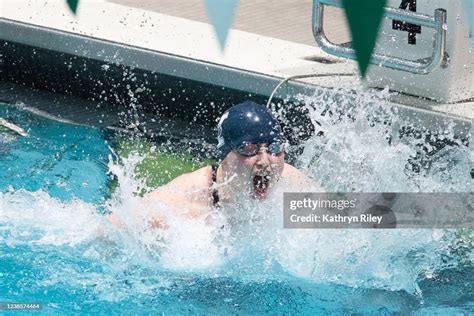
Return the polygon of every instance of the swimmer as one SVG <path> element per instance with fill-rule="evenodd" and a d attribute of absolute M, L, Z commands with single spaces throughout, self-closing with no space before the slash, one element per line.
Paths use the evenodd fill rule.
<path fill-rule="evenodd" d="M 218 141 L 217 148 L 219 153 L 220 163 L 211 166 L 207 166 L 193 172 L 181 175 L 165 185 L 147 194 L 144 198 L 147 205 L 153 205 L 157 201 L 164 203 L 183 215 L 192 218 L 201 218 L 209 213 L 213 208 L 217 208 L 246 199 L 265 200 L 272 192 L 277 183 L 284 181 L 287 191 L 292 191 L 299 187 L 304 187 L 308 191 L 322 191 L 319 185 L 295 168 L 285 162 L 285 150 L 287 143 L 278 121 L 267 108 L 250 101 L 246 101 L 231 108 L 224 113 L 218 122 Z M 159 221 L 159 210 L 150 214 L 155 219 Z"/>

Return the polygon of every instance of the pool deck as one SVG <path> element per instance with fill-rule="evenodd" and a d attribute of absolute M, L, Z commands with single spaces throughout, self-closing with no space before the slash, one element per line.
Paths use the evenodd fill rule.
<path fill-rule="evenodd" d="M 311 0 L 297 1 L 299 5 L 295 6 L 296 0 L 278 1 L 261 1 L 241 0 L 236 16 L 234 27 L 229 33 L 225 50 L 221 52 L 213 28 L 206 21 L 205 10 L 200 0 L 184 2 L 168 0 L 153 1 L 103 0 L 82 0 L 76 16 L 72 15 L 64 1 L 35 1 L 21 2 L 13 0 L 3 0 L 0 4 L 0 38 L 11 41 L 107 62 L 120 63 L 133 67 L 147 69 L 169 75 L 263 95 L 270 95 L 274 88 L 282 79 L 297 75 L 314 75 L 314 77 L 294 80 L 279 92 L 290 94 L 300 92 L 302 87 L 350 87 L 358 82 L 357 68 L 354 62 L 333 57 L 325 53 L 313 43 L 310 26 Z M 423 112 L 433 112 L 452 117 L 457 117 L 468 122 L 474 119 L 474 102 L 465 102 L 454 104 L 445 104 L 397 93 L 391 101 L 395 104 L 403 104 Z M 347 37 L 347 32 L 338 12 L 332 12 L 333 31 L 336 36 Z M 286 16 L 299 16 L 295 22 Z"/>
<path fill-rule="evenodd" d="M 315 46 L 315 42 L 309 21 L 311 21 L 312 0 L 239 0 L 235 15 L 234 22 L 232 26 L 233 29 L 310 46 Z M 198 22 L 208 23 L 208 19 L 203 0 L 189 0 L 185 1 L 167 0 L 108 0 L 111 2 L 126 6 L 152 11 L 171 16 L 179 17 Z M 325 11 L 326 19 L 330 24 L 325 28 L 329 31 L 328 37 L 341 39 L 341 41 L 349 41 L 350 37 L 342 11 L 335 9 L 329 8 Z M 263 16 L 267 18 L 260 18 Z"/>

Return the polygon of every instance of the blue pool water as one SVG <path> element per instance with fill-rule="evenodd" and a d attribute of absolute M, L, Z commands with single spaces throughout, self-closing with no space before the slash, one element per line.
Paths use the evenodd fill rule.
<path fill-rule="evenodd" d="M 1 171 L 0 186 L 0 191 L 24 189 L 30 191 L 43 190 L 53 197 L 63 201 L 76 197 L 86 202 L 97 203 L 101 202 L 108 191 L 108 179 L 106 175 L 109 149 L 99 130 L 83 126 L 55 122 L 31 113 L 2 105 L 0 109 L 0 117 L 16 122 L 25 127 L 31 137 L 20 137 L 13 133 L 4 133 L 0 137 L 0 167 Z"/>
<path fill-rule="evenodd" d="M 109 160 L 110 150 L 102 133 L 97 129 L 52 121 L 13 107 L 0 105 L 0 116 L 26 129 L 31 136 L 22 138 L 6 132 L 0 133 L 0 302 L 35 302 L 44 304 L 41 315 L 78 313 L 99 314 L 295 314 L 310 315 L 327 313 L 340 314 L 407 314 L 422 315 L 469 314 L 474 312 L 472 232 L 445 230 L 282 230 L 280 218 L 268 213 L 268 209 L 281 209 L 278 199 L 270 199 L 262 204 L 251 202 L 238 206 L 245 211 L 236 227 L 224 230 L 170 216 L 169 229 L 165 231 L 147 231 L 142 223 L 129 215 L 141 207 L 141 200 L 133 193 L 140 184 L 133 177 L 134 167 L 141 157 L 133 156 L 117 164 Z M 414 173 L 406 169 L 407 160 L 413 156 L 416 145 L 399 142 L 388 146 L 383 130 L 349 122 L 344 126 L 326 123 L 325 135 L 339 135 L 326 140 L 326 150 L 321 153 L 319 140 L 308 141 L 299 163 L 305 172 L 320 175 L 324 185 L 336 191 L 343 182 L 369 190 L 446 187 L 453 191 L 471 190 L 472 182 L 466 172 L 471 152 L 462 144 L 436 156 L 430 169 L 423 173 Z M 103 207 L 125 219 L 124 227 L 113 226 L 103 214 Z M 110 194 L 108 172 L 115 173 L 120 185 L 114 194 Z M 376 155 L 393 162 L 390 171 L 380 161 L 367 159 Z M 226 221 L 220 214 L 216 214 L 215 221 Z M 338 167 L 328 171 L 329 162 Z M 446 166 L 451 166 L 449 175 L 444 172 Z M 356 128 L 364 132 L 350 135 Z M 254 215 L 251 220 L 244 215 L 248 213 Z M 254 220 L 260 216 L 266 220 Z"/>

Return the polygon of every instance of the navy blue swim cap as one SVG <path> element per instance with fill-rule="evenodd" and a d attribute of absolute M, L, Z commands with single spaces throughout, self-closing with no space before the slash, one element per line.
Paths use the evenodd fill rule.
<path fill-rule="evenodd" d="M 246 102 L 233 106 L 222 115 L 217 126 L 218 132 L 218 143 L 217 147 L 220 159 L 224 159 L 228 153 L 246 143 L 250 144 L 279 142 L 283 143 L 286 140 L 278 121 L 266 107 L 251 101 Z"/>

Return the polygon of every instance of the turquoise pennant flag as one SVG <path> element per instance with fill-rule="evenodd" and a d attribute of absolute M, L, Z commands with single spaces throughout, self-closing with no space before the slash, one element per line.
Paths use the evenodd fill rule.
<path fill-rule="evenodd" d="M 352 36 L 352 45 L 355 51 L 360 73 L 364 79 L 369 63 L 377 38 L 380 25 L 383 15 L 386 0 L 343 0 L 344 8 Z"/>
<path fill-rule="evenodd" d="M 469 36 L 473 45 L 474 45 L 474 0 L 464 0 L 464 4 L 466 12 L 466 18 L 468 19 L 469 27 Z"/>
<path fill-rule="evenodd" d="M 205 0 L 206 9 L 208 17 L 215 30 L 221 49 L 224 50 L 228 32 L 233 22 L 238 0 Z"/>
<path fill-rule="evenodd" d="M 79 0 L 67 0 L 67 3 L 69 7 L 74 14 L 76 14 L 76 12 Z"/>

